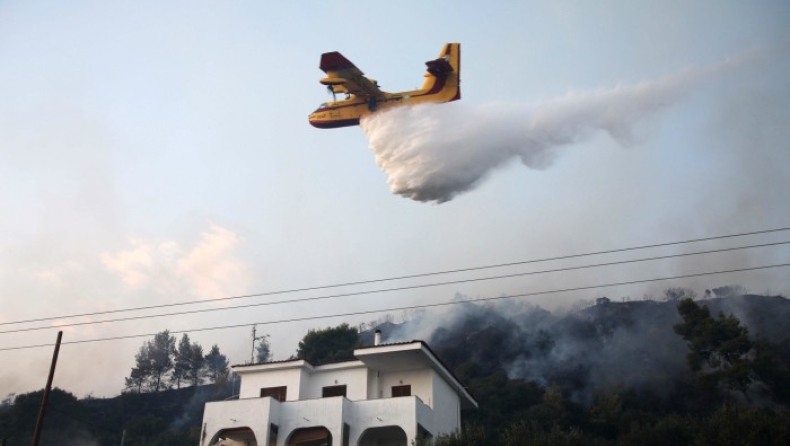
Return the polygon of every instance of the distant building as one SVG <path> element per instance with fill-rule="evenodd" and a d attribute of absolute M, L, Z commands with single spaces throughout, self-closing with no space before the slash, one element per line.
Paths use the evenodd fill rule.
<path fill-rule="evenodd" d="M 596 298 L 596 305 L 603 305 L 607 304 L 611 302 L 609 298 L 605 297 L 599 297 L 601 298 Z"/>
<path fill-rule="evenodd" d="M 316 366 L 300 359 L 258 364 L 234 366 L 234 370 L 241 378 L 239 400 L 206 403 L 199 446 L 323 446 L 410 446 L 418 436 L 432 437 L 461 429 L 460 409 L 477 408 L 477 403 L 423 341 L 380 345 L 377 338 L 376 345 L 354 350 L 355 359 Z"/>

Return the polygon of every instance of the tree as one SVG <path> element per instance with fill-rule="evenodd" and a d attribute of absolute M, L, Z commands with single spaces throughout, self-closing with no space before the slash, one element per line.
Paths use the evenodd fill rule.
<path fill-rule="evenodd" d="M 132 369 L 129 377 L 125 378 L 125 387 L 126 391 L 134 393 L 141 393 L 143 384 L 146 382 L 148 375 L 146 372 L 136 367 Z"/>
<path fill-rule="evenodd" d="M 151 367 L 149 353 L 149 343 L 145 342 L 140 348 L 135 357 L 136 366 L 132 369 L 129 377 L 125 378 L 125 390 L 134 393 L 141 393 L 144 385 L 150 376 L 150 369 Z"/>
<path fill-rule="evenodd" d="M 173 356 L 175 353 L 176 338 L 170 334 L 168 329 L 154 335 L 154 340 L 148 342 L 148 350 L 150 369 L 149 388 L 156 392 L 166 387 L 162 380 L 173 367 Z"/>
<path fill-rule="evenodd" d="M 588 410 L 590 426 L 590 430 L 594 431 L 600 436 L 611 440 L 616 438 L 622 430 L 626 430 L 623 421 L 623 399 L 618 393 L 606 393 L 598 396 Z"/>
<path fill-rule="evenodd" d="M 203 373 L 202 373 L 205 363 L 205 358 L 204 358 L 202 346 L 196 343 L 192 343 L 190 347 L 189 357 L 187 363 L 187 368 L 185 374 L 185 379 L 189 380 L 193 386 L 197 386 L 202 383 Z"/>
<path fill-rule="evenodd" d="M 92 436 L 97 427 L 92 423 L 87 422 L 91 419 L 87 407 L 72 394 L 56 387 L 51 390 L 49 397 L 46 418 L 39 444 L 43 446 L 50 446 L 80 443 L 77 439 Z M 13 404 L 9 405 L 6 410 L 0 411 L 0 440 L 6 440 L 8 445 L 32 444 L 32 437 L 44 391 L 39 390 L 33 392 L 16 395 Z M 64 442 L 64 439 L 72 439 L 75 443 Z"/>
<path fill-rule="evenodd" d="M 268 334 L 260 337 L 259 342 L 256 347 L 256 362 L 261 363 L 266 362 L 271 360 L 271 349 L 270 344 L 268 339 L 269 335 Z"/>
<path fill-rule="evenodd" d="M 135 366 L 131 371 L 130 376 L 125 379 L 125 387 L 128 392 L 139 393 L 144 389 L 157 392 L 167 387 L 162 380 L 173 367 L 173 356 L 175 352 L 175 337 L 170 335 L 168 329 L 156 334 L 153 340 L 144 342 L 135 356 Z"/>
<path fill-rule="evenodd" d="M 694 440 L 693 444 L 701 446 L 714 446 L 732 444 L 755 446 L 768 445 L 790 445 L 790 414 L 786 411 L 777 413 L 764 409 L 752 406 L 740 407 L 728 404 L 704 419 L 694 432 Z"/>
<path fill-rule="evenodd" d="M 10 407 L 13 403 L 16 393 L 11 392 L 13 393 L 6 394 L 8 395 L 1 401 L 0 402 L 0 410 L 4 408 Z"/>
<path fill-rule="evenodd" d="M 556 385 L 551 385 L 546 388 L 542 398 L 542 402 L 531 407 L 527 411 L 528 417 L 539 427 L 544 430 L 549 430 L 553 427 L 568 428 L 573 424 L 572 419 L 573 415 L 569 409 L 567 400 L 563 395 L 560 387 Z"/>
<path fill-rule="evenodd" d="M 189 369 L 190 361 L 192 350 L 192 345 L 187 334 L 184 333 L 175 352 L 175 358 L 174 365 L 171 376 L 171 382 L 175 383 L 176 388 L 180 388 L 181 382 L 182 380 L 186 379 L 186 375 Z"/>
<path fill-rule="evenodd" d="M 547 430 L 542 430 L 536 422 L 529 423 L 521 420 L 510 425 L 501 435 L 500 444 L 503 446 L 520 446 L 524 445 L 535 446 L 585 446 L 597 444 L 592 437 L 587 435 L 576 427 L 572 427 L 565 430 L 556 425 Z"/>
<path fill-rule="evenodd" d="M 721 298 L 742 296 L 747 294 L 747 290 L 743 287 L 739 285 L 729 285 L 721 287 L 714 288 L 710 291 L 717 297 Z"/>
<path fill-rule="evenodd" d="M 491 444 L 487 437 L 485 429 L 481 426 L 475 425 L 467 425 L 460 431 L 455 431 L 450 433 L 440 434 L 436 439 L 419 437 L 411 443 L 415 446 L 482 446 Z"/>
<path fill-rule="evenodd" d="M 308 361 L 312 363 L 319 363 L 353 358 L 353 350 L 359 345 L 359 334 L 357 329 L 345 323 L 336 327 L 331 327 L 319 330 L 310 330 L 298 344 L 297 357 Z"/>
<path fill-rule="evenodd" d="M 220 352 L 218 347 L 215 343 L 209 352 L 205 357 L 205 367 L 206 369 L 205 374 L 209 379 L 213 383 L 221 382 L 228 376 L 229 372 L 228 365 L 229 367 L 229 362 L 226 356 Z"/>
<path fill-rule="evenodd" d="M 664 290 L 665 300 L 668 301 L 678 301 L 684 298 L 688 298 L 692 299 L 697 296 L 692 290 L 680 287 L 671 287 Z"/>
<path fill-rule="evenodd" d="M 764 339 L 759 339 L 755 344 L 755 356 L 754 361 L 755 371 L 760 380 L 767 385 L 771 392 L 772 399 L 780 404 L 787 405 L 790 401 L 790 343 L 787 343 L 788 339 L 778 345 L 772 345 Z"/>
<path fill-rule="evenodd" d="M 740 321 L 733 315 L 725 316 L 720 312 L 717 319 L 711 316 L 707 306 L 701 307 L 690 298 L 683 298 L 676 308 L 684 321 L 673 326 L 674 331 L 686 341 L 690 351 L 687 355 L 687 363 L 690 369 L 697 374 L 699 383 L 706 387 L 724 386 L 731 390 L 737 390 L 745 393 L 747 386 L 753 381 L 754 369 L 753 361 L 747 355 L 755 344 L 749 339 L 747 328 L 740 325 Z"/>

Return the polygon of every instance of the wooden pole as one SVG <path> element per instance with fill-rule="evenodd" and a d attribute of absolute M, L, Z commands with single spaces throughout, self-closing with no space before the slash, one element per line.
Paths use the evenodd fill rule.
<path fill-rule="evenodd" d="M 256 331 L 256 325 L 253 325 L 252 332 L 252 344 L 251 355 L 250 364 L 251 364 L 255 363 L 254 358 L 255 360 L 255 355 L 254 357 L 255 351 Z"/>
<path fill-rule="evenodd" d="M 43 427 L 43 422 L 50 393 L 60 347 L 63 332 L 59 331 L 58 333 L 48 378 L 44 393 L 35 428 L 32 441 L 32 446 L 38 446 L 41 431 Z"/>

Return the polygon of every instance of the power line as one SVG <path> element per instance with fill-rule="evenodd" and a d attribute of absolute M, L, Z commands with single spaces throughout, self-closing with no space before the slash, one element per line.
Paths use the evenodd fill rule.
<path fill-rule="evenodd" d="M 409 290 L 485 281 L 576 270 L 668 259 L 673 258 L 733 251 L 790 244 L 790 241 L 778 242 L 693 252 L 650 257 L 644 258 L 552 269 L 468 279 L 463 279 L 441 282 L 381 289 L 293 299 L 246 304 L 227 307 L 189 310 L 176 312 L 134 316 L 96 321 L 77 322 L 65 324 L 32 327 L 0 331 L 0 334 L 5 334 L 44 330 L 48 329 L 131 321 L 152 318 L 235 310 L 254 307 L 332 299 L 340 297 L 347 297 Z"/>
<path fill-rule="evenodd" d="M 667 242 L 583 253 L 504 263 L 415 274 L 376 279 L 348 282 L 308 287 L 280 290 L 197 301 L 186 301 L 146 306 L 123 308 L 119 309 L 67 315 L 53 316 L 14 321 L 0 322 L 0 326 L 82 317 L 103 315 L 190 305 L 195 305 L 232 300 L 288 294 L 351 286 L 355 286 L 392 281 L 483 270 L 569 259 L 608 254 L 618 253 L 716 240 L 788 231 L 790 227 L 763 230 L 684 240 L 672 242 Z"/>
<path fill-rule="evenodd" d="M 253 324 L 260 325 L 301 322 L 311 320 L 354 316 L 386 312 L 439 307 L 515 298 L 571 292 L 660 281 L 682 279 L 721 274 L 726 274 L 786 267 L 790 267 L 790 262 L 754 267 L 698 273 L 675 276 L 635 280 L 597 285 L 525 293 L 493 297 L 472 299 L 464 301 L 452 301 L 429 304 L 415 305 L 343 313 L 308 316 L 270 321 L 198 328 L 186 330 L 170 331 L 171 334 L 191 333 L 235 328 L 248 327 Z M 63 342 L 62 344 L 79 344 L 120 340 L 155 336 L 157 333 L 149 333 Z M 23 346 L 0 348 L 0 351 L 9 351 L 48 347 L 53 344 L 36 344 Z"/>

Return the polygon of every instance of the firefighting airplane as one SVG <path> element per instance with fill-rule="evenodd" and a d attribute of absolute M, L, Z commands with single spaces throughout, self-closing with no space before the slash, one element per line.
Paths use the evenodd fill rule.
<path fill-rule="evenodd" d="M 318 128 L 334 128 L 358 125 L 361 117 L 376 111 L 398 106 L 431 102 L 438 103 L 460 100 L 460 43 L 447 43 L 437 59 L 426 62 L 427 70 L 424 83 L 420 89 L 397 93 L 390 93 L 382 91 L 375 80 L 363 76 L 363 72 L 337 51 L 322 54 L 319 68 L 326 73 L 327 77 L 320 79 L 320 83 L 327 86 L 333 97 L 339 93 L 347 95 L 344 99 L 321 104 L 318 109 L 309 116 L 310 124 Z"/>

